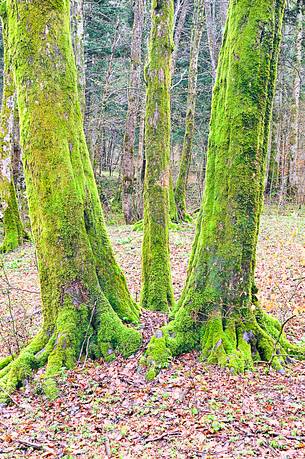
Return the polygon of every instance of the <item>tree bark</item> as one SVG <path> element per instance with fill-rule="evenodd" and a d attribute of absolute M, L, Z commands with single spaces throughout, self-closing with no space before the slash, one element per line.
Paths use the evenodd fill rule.
<path fill-rule="evenodd" d="M 303 193 L 304 193 L 304 189 L 300 189 L 299 182 L 304 171 L 298 169 L 301 163 L 299 143 L 300 108 L 301 80 L 302 54 L 303 24 L 303 2 L 299 0 L 297 2 L 297 13 L 295 39 L 295 57 L 294 66 L 292 103 L 290 121 L 290 133 L 289 137 L 290 143 L 290 178 L 289 180 L 292 191 L 297 197 Z"/>
<path fill-rule="evenodd" d="M 84 4 L 83 0 L 71 0 L 71 23 L 72 41 L 76 65 L 77 71 L 77 76 L 78 88 L 80 100 L 81 111 L 84 117 L 86 106 L 85 94 L 86 84 L 85 54 L 84 49 Z"/>
<path fill-rule="evenodd" d="M 186 201 L 186 196 L 187 184 L 192 155 L 192 147 L 194 132 L 195 112 L 196 108 L 197 86 L 198 60 L 200 50 L 200 46 L 204 22 L 204 0 L 195 0 L 194 9 L 195 7 L 191 43 L 189 70 L 188 93 L 184 140 L 180 162 L 179 173 L 175 189 L 175 200 L 178 214 L 178 218 L 181 222 L 187 220 Z"/>
<path fill-rule="evenodd" d="M 174 9 L 173 0 L 152 0 L 152 24 L 149 48 L 149 58 L 145 73 L 147 86 L 146 109 L 145 142 L 146 167 L 144 189 L 144 238 L 142 252 L 142 283 L 141 302 L 143 307 L 156 310 L 166 311 L 173 305 L 173 296 L 169 254 L 169 199 L 170 165 L 170 98 L 171 76 L 171 58 L 173 47 L 173 21 Z"/>
<path fill-rule="evenodd" d="M 31 222 L 36 245 L 42 300 L 43 327 L 38 334 L 13 362 L 3 368 L 0 373 L 0 381 L 8 394 L 29 377 L 33 369 L 47 364 L 44 382 L 46 393 L 51 397 L 58 395 L 54 378 L 63 367 L 72 368 L 86 349 L 91 357 L 113 358 L 117 352 L 127 357 L 140 346 L 140 335 L 136 330 L 123 324 L 122 320 L 137 322 L 139 311 L 128 291 L 124 275 L 116 262 L 106 230 L 97 189 L 83 131 L 83 124 L 77 88 L 77 76 L 70 36 L 70 1 L 51 2 L 47 0 L 32 0 L 30 4 L 20 0 L 8 0 L 9 32 L 9 48 L 12 53 L 20 116 L 21 135 Z"/>
<path fill-rule="evenodd" d="M 213 14 L 214 0 L 206 0 L 205 4 L 206 27 L 207 31 L 208 43 L 210 55 L 211 62 L 211 66 L 213 81 L 215 81 L 216 75 L 216 71 L 218 56 L 218 52 L 216 32 L 216 26 Z"/>
<path fill-rule="evenodd" d="M 225 26 L 227 14 L 228 8 L 228 1 L 230 0 L 220 0 L 219 6 L 220 12 L 220 17 L 222 29 L 223 31 Z"/>
<path fill-rule="evenodd" d="M 284 0 L 263 1 L 259 0 L 239 0 L 230 3 L 229 12 L 213 96 L 205 192 L 188 270 L 187 281 L 173 320 L 152 338 L 147 351 L 148 378 L 153 378 L 160 369 L 167 366 L 172 356 L 200 348 L 202 356 L 208 363 L 216 363 L 231 368 L 235 373 L 251 369 L 255 360 L 271 361 L 275 369 L 282 370 L 286 356 L 291 352 L 302 354 L 305 350 L 290 344 L 283 334 L 276 345 L 281 326 L 278 321 L 262 311 L 257 301 L 254 277 L 256 249 L 260 216 L 262 205 L 265 164 L 281 28 L 284 9 Z"/>
<path fill-rule="evenodd" d="M 97 114 L 98 120 L 96 124 L 96 118 L 93 119 L 92 122 L 97 125 L 97 132 L 95 136 L 95 143 L 93 147 L 93 164 L 95 176 L 101 175 L 102 169 L 103 158 L 106 154 L 106 151 L 104 147 L 105 143 L 105 114 L 110 88 L 110 84 L 113 71 L 113 65 L 115 54 L 120 38 L 120 22 L 118 19 L 117 21 L 112 42 L 111 51 L 108 61 L 107 69 L 104 82 L 103 89 L 103 93 L 100 105 L 100 108 Z M 101 152 L 101 146 L 102 148 L 102 155 Z"/>
<path fill-rule="evenodd" d="M 137 220 L 136 201 L 136 186 L 134 150 L 135 142 L 135 134 L 139 110 L 139 105 L 141 78 L 140 79 L 141 69 L 141 58 L 142 40 L 144 21 L 144 0 L 135 0 L 134 5 L 134 19 L 131 52 L 131 63 L 130 78 L 128 96 L 128 108 L 122 158 L 122 204 L 124 216 L 126 224 L 130 224 Z"/>
<path fill-rule="evenodd" d="M 12 71 L 11 58 L 7 45 L 8 41 L 8 25 L 5 12 L 2 16 L 3 42 L 4 48 L 4 80 L 0 135 L 0 189 L 1 205 L 3 216 L 4 239 L 0 248 L 0 252 L 4 253 L 9 252 L 17 248 L 26 239 L 26 235 L 20 215 L 16 191 L 13 174 L 14 138 L 16 123 L 16 94 Z"/>
<path fill-rule="evenodd" d="M 174 25 L 174 49 L 172 55 L 171 74 L 173 78 L 175 71 L 176 63 L 177 61 L 180 41 L 186 18 L 190 4 L 190 0 L 179 0 L 178 5 L 176 9 Z"/>

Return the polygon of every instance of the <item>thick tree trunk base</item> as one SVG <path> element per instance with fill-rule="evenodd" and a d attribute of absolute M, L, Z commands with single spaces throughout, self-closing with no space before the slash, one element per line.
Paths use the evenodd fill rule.
<path fill-rule="evenodd" d="M 250 313 L 247 319 L 235 317 L 225 319 L 219 314 L 212 314 L 207 321 L 196 327 L 193 320 L 179 314 L 174 320 L 157 332 L 150 342 L 141 363 L 147 367 L 146 379 L 151 380 L 156 377 L 160 370 L 169 366 L 172 357 L 197 349 L 201 351 L 201 359 L 207 363 L 229 368 L 233 373 L 242 373 L 248 370 L 253 370 L 255 363 L 262 362 L 278 371 L 284 371 L 285 365 L 294 361 L 290 358 L 305 359 L 305 346 L 300 346 L 289 342 L 282 331 L 279 321 L 260 310 L 255 314 Z"/>
<path fill-rule="evenodd" d="M 70 369 L 74 367 L 79 359 L 83 356 L 96 359 L 101 358 L 107 361 L 114 360 L 117 354 L 128 357 L 137 351 L 141 343 L 141 334 L 133 328 L 123 324 L 117 315 L 109 306 L 106 299 L 90 312 L 86 306 L 77 310 L 72 306 L 64 306 L 59 313 L 54 330 L 52 334 L 42 330 L 33 339 L 20 353 L 16 358 L 8 357 L 0 361 L 0 402 L 9 402 L 10 394 L 23 385 L 26 380 L 30 379 L 34 371 L 45 366 L 46 370 L 43 379 L 43 390 L 50 399 L 56 398 L 58 394 L 56 379 L 63 369 Z"/>

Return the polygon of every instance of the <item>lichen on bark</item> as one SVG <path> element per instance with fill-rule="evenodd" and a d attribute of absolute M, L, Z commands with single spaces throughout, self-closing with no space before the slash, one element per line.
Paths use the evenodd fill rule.
<path fill-rule="evenodd" d="M 145 308 L 163 311 L 168 311 L 173 303 L 173 295 L 169 255 L 169 197 L 170 175 L 170 97 L 171 75 L 171 59 L 173 48 L 173 22 L 174 6 L 172 0 L 163 0 L 159 1 L 153 0 L 151 7 L 152 24 L 149 48 L 148 64 L 145 71 L 145 78 L 147 86 L 145 140 L 146 167 L 144 189 L 144 237 L 142 253 L 142 281 L 141 304 Z"/>
<path fill-rule="evenodd" d="M 115 356 L 117 352 L 126 357 L 136 351 L 142 341 L 139 332 L 122 321 L 138 322 L 139 310 L 129 293 L 124 275 L 115 260 L 105 225 L 101 206 L 84 136 L 78 90 L 75 62 L 72 49 L 69 17 L 70 5 L 68 0 L 52 2 L 45 0 L 32 0 L 29 4 L 19 0 L 8 0 L 7 6 L 9 29 L 9 48 L 12 53 L 14 74 L 17 90 L 25 174 L 31 223 L 36 246 L 41 289 L 43 324 L 41 331 L 17 357 L 2 368 L 0 383 L 6 392 L 10 393 L 32 374 L 33 369 L 46 365 L 44 385 L 47 394 L 51 397 L 56 396 L 57 391 L 54 377 L 64 368 L 72 368 L 84 352 L 93 358 Z"/>
<path fill-rule="evenodd" d="M 277 343 L 280 332 L 280 323 L 262 311 L 256 297 L 255 276 L 255 258 L 260 216 L 262 205 L 265 167 L 271 111 L 284 6 L 284 0 L 273 0 L 269 2 L 258 0 L 240 0 L 230 3 L 228 17 L 213 96 L 208 153 L 207 173 L 205 191 L 188 269 L 187 281 L 173 320 L 152 338 L 146 353 L 146 364 L 149 368 L 148 377 L 153 378 L 161 368 L 167 366 L 172 356 L 195 349 L 201 350 L 201 356 L 205 361 L 226 366 L 237 372 L 252 368 L 256 360 L 271 361 L 275 369 L 282 369 L 290 353 L 304 358 L 305 349 L 289 343 L 283 334 Z"/>

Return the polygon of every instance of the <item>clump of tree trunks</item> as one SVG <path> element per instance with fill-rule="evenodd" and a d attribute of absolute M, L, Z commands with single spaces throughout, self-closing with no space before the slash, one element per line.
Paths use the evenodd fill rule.
<path fill-rule="evenodd" d="M 272 366 L 280 371 L 290 354 L 303 357 L 305 349 L 292 344 L 282 334 L 279 338 L 281 327 L 279 322 L 261 309 L 256 296 L 255 277 L 255 259 L 260 215 L 262 207 L 265 169 L 271 112 L 284 6 L 284 0 L 261 1 L 257 0 L 240 0 L 230 4 L 213 97 L 209 141 L 206 185 L 189 266 L 186 284 L 172 321 L 156 333 L 149 343 L 144 363 L 148 366 L 147 378 L 154 378 L 161 368 L 167 367 L 172 356 L 200 348 L 202 359 L 228 367 L 237 372 L 252 369 L 254 361 L 272 361 Z"/>
<path fill-rule="evenodd" d="M 44 0 L 34 0 L 29 3 L 16 0 L 9 0 L 2 4 L 2 13 L 8 20 L 8 51 L 12 59 L 14 78 L 17 90 L 25 175 L 31 223 L 37 251 L 42 300 L 43 325 L 41 330 L 21 353 L 12 360 L 6 360 L 0 363 L 0 383 L 4 396 L 10 393 L 30 376 L 33 370 L 46 365 L 44 384 L 45 391 L 51 397 L 57 396 L 55 377 L 62 368 L 72 368 L 84 352 L 93 358 L 112 359 L 117 353 L 128 356 L 137 350 L 141 341 L 140 332 L 122 322 L 138 322 L 139 310 L 128 292 L 125 277 L 116 262 L 106 230 L 104 220 L 83 131 L 83 120 L 80 106 L 75 63 L 70 36 L 70 2 L 66 0 L 55 2 Z"/>
<path fill-rule="evenodd" d="M 170 102 L 171 68 L 173 45 L 173 27 L 174 5 L 173 0 L 163 0 L 159 1 L 153 0 L 151 8 L 152 26 L 148 54 L 148 64 L 145 71 L 145 78 L 147 86 L 146 105 L 145 148 L 146 166 L 144 188 L 144 236 L 142 254 L 142 284 L 141 301 L 142 307 L 162 311 L 168 311 L 174 303 L 169 255 L 169 199 L 170 177 Z"/>

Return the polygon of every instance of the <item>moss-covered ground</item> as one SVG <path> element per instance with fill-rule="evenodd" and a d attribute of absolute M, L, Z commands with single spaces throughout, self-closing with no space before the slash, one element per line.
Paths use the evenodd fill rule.
<path fill-rule="evenodd" d="M 13 394 L 14 403 L 9 407 L 0 407 L 0 451 L 4 458 L 37 458 L 49 452 L 49 457 L 84 458 L 106 457 L 106 450 L 115 458 L 183 458 L 194 457 L 219 458 L 281 457 L 282 451 L 289 459 L 303 457 L 305 408 L 305 364 L 301 362 L 288 367 L 285 376 L 274 372 L 266 374 L 266 365 L 258 366 L 255 372 L 236 377 L 226 370 L 202 364 L 195 352 L 179 357 L 152 382 L 145 381 L 145 370 L 138 371 L 139 354 L 126 360 L 120 358 L 110 363 L 94 362 L 81 363 L 74 371 L 63 374 L 60 383 L 61 396 L 56 402 L 48 402 L 41 393 L 41 381 L 39 372 L 33 384 Z M 305 222 L 304 215 L 292 208 L 280 213 L 276 207 L 266 209 L 262 219 L 256 274 L 261 304 L 281 320 L 304 307 L 305 284 L 297 285 L 305 270 L 304 236 Z M 2 256 L 0 271 L 0 315 L 1 319 L 0 354 L 5 355 L 10 344 L 15 351 L 17 345 L 9 310 L 9 298 L 12 309 L 12 316 L 18 319 L 16 328 L 19 345 L 39 328 L 40 320 L 40 306 L 38 280 L 33 245 L 27 244 L 12 253 Z M 142 231 L 132 231 L 131 227 L 111 225 L 109 229 L 118 260 L 126 273 L 129 286 L 135 298 L 139 299 Z M 187 263 L 194 232 L 194 224 L 172 229 L 170 237 L 174 289 L 177 298 L 180 294 L 186 274 Z M 145 345 L 166 319 L 162 313 L 145 312 L 142 322 Z M 287 324 L 287 335 L 293 342 L 305 336 L 305 320 L 302 315 Z"/>

